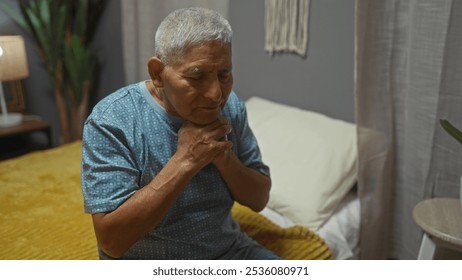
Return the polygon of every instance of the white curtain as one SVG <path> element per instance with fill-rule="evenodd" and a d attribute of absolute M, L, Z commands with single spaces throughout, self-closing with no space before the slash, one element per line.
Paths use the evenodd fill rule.
<path fill-rule="evenodd" d="M 439 119 L 446 118 L 462 129 L 462 1 L 450 0 L 405 0 L 383 1 L 356 0 L 356 99 L 359 153 L 359 181 L 362 210 L 361 245 L 361 257 L 365 259 L 416 259 L 422 236 L 422 232 L 412 219 L 412 210 L 419 201 L 432 197 L 459 197 L 459 181 L 462 174 L 462 147 L 440 127 Z"/>
<path fill-rule="evenodd" d="M 228 4 L 229 0 L 192 0 L 188 1 L 174 0 L 121 0 L 122 26 L 123 37 L 122 35 L 124 54 L 124 63 L 126 83 L 132 83 L 143 80 L 148 79 L 147 66 L 146 67 L 147 60 L 153 53 L 155 33 L 160 22 L 172 11 L 180 8 L 191 7 L 203 7 L 215 10 L 220 13 L 226 18 L 228 18 Z"/>

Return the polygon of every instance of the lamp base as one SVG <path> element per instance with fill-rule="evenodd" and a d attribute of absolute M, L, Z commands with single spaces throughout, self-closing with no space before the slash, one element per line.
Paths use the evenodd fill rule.
<path fill-rule="evenodd" d="M 5 115 L 0 115 L 0 128 L 10 127 L 18 125 L 22 123 L 23 115 L 19 113 L 8 113 Z"/>

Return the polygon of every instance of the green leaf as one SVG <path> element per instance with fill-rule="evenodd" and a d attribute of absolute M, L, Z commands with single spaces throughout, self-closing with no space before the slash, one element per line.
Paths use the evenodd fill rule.
<path fill-rule="evenodd" d="M 23 16 L 14 9 L 5 3 L 1 2 L 0 3 L 0 9 L 1 9 L 7 14 L 21 27 L 27 31 L 31 32 L 30 31 L 29 27 L 26 21 Z"/>
<path fill-rule="evenodd" d="M 440 122 L 441 125 L 445 130 L 448 133 L 460 143 L 462 144 L 462 132 L 454 126 L 447 120 L 443 119 L 441 119 Z"/>
<path fill-rule="evenodd" d="M 96 63 L 96 58 L 91 52 L 89 48 L 82 43 L 79 35 L 73 34 L 71 38 L 70 43 L 65 45 L 64 63 L 70 84 L 75 96 L 76 100 L 79 104 L 83 97 L 84 83 L 92 80 L 94 75 L 94 71 Z"/>
<path fill-rule="evenodd" d="M 50 3 L 47 1 L 49 0 L 42 0 L 38 5 L 40 17 L 41 18 L 43 22 L 50 22 Z"/>
<path fill-rule="evenodd" d="M 80 0 L 75 3 L 76 7 L 75 6 L 76 11 L 75 20 L 75 32 L 80 38 L 84 38 L 84 40 L 85 40 L 88 21 L 88 7 L 89 1 L 87 0 Z"/>

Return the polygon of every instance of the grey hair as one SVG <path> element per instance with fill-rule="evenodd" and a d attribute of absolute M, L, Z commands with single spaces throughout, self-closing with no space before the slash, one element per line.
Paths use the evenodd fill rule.
<path fill-rule="evenodd" d="M 228 21 L 221 15 L 215 11 L 203 8 L 187 8 L 174 11 L 167 16 L 161 23 L 157 30 L 155 37 L 155 42 L 154 55 L 160 58 L 166 66 L 177 61 L 182 58 L 187 47 L 194 45 L 217 40 L 227 44 L 231 44 L 232 38 L 232 30 Z"/>

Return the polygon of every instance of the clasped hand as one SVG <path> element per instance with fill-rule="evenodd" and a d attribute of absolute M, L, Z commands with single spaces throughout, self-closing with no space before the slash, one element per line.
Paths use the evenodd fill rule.
<path fill-rule="evenodd" d="M 200 170 L 209 163 L 216 163 L 225 160 L 228 155 L 229 157 L 229 152 L 232 147 L 232 142 L 227 140 L 226 135 L 230 133 L 232 129 L 226 118 L 220 118 L 215 121 L 207 125 L 202 126 L 194 124 L 190 122 L 185 122 L 178 132 L 178 147 L 177 152 Z"/>

